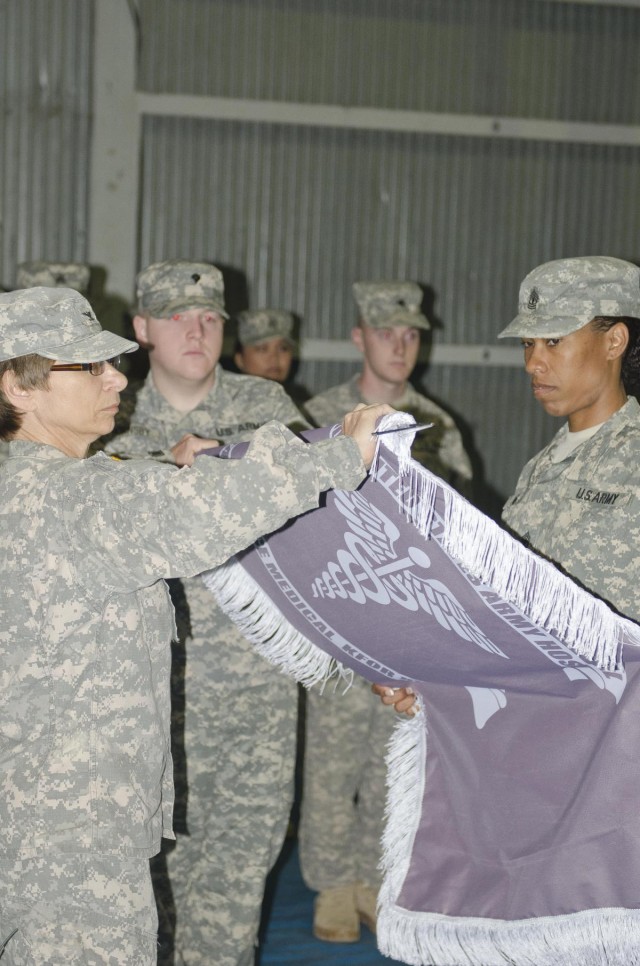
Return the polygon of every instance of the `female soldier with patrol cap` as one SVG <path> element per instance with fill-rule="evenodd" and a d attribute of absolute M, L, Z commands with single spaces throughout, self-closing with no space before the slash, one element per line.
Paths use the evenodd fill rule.
<path fill-rule="evenodd" d="M 634 620 L 640 619 L 639 597 L 640 573 L 638 550 L 640 543 L 640 407 L 633 394 L 640 391 L 640 270 L 636 265 L 611 257 L 597 256 L 556 260 L 537 267 L 522 281 L 518 315 L 498 336 L 522 338 L 526 366 L 534 394 L 547 413 L 567 420 L 551 442 L 524 467 L 514 493 L 503 510 L 503 520 L 536 550 L 551 559 L 592 592 L 608 601 L 613 607 Z"/>
<path fill-rule="evenodd" d="M 290 312 L 266 308 L 252 311 L 248 310 L 241 312 L 238 316 L 237 343 L 234 354 L 234 361 L 239 370 L 243 373 L 273 380 L 282 384 L 286 383 L 290 375 L 296 343 L 293 334 L 294 317 Z"/>
<path fill-rule="evenodd" d="M 244 460 L 226 461 L 204 458 L 181 470 L 148 460 L 119 462 L 100 454 L 85 460 L 89 444 L 112 429 L 121 391 L 127 382 L 109 358 L 138 346 L 102 329 L 86 299 L 73 289 L 38 287 L 0 295 L 0 438 L 10 439 L 9 455 L 0 468 L 0 573 L 0 681 L 0 954 L 4 965 L 37 966 L 88 963 L 151 966 L 157 962 L 157 920 L 147 859 L 159 851 L 161 836 L 172 838 L 173 787 L 170 749 L 169 644 L 176 627 L 163 577 L 200 573 L 291 517 L 318 504 L 320 492 L 334 486 L 357 487 L 373 454 L 375 420 L 389 407 L 371 407 L 345 418 L 345 436 L 309 447 L 275 421 L 256 431 Z"/>

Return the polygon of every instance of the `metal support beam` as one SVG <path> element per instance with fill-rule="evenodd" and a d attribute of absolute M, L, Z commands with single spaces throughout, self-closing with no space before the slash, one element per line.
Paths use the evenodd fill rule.
<path fill-rule="evenodd" d="M 199 96 L 137 93 L 137 104 L 140 114 L 208 119 L 353 129 L 361 129 L 465 136 L 510 138 L 575 143 L 610 144 L 640 146 L 640 125 L 619 125 L 522 118 L 409 111 L 328 105 Z"/>
<path fill-rule="evenodd" d="M 420 361 L 428 361 L 432 365 L 444 365 L 486 367 L 515 368 L 523 368 L 523 354 L 521 346 L 506 345 L 436 344 L 427 350 L 421 350 Z M 363 357 L 356 347 L 349 340 L 303 339 L 300 346 L 300 357 L 302 361 L 323 361 L 358 362 Z"/>
<path fill-rule="evenodd" d="M 132 296 L 137 254 L 137 225 L 140 137 L 140 116 L 137 109 L 135 92 L 136 70 L 136 32 L 131 10 L 126 0 L 95 0 L 95 39 L 94 98 L 91 162 L 89 229 L 89 263 L 107 268 L 107 290 L 129 302 Z"/>
<path fill-rule="evenodd" d="M 640 8 L 640 0 L 551 0 L 551 2 L 558 2 L 583 3 L 602 6 L 624 6 Z M 545 2 L 549 2 L 549 0 L 545 0 Z"/>

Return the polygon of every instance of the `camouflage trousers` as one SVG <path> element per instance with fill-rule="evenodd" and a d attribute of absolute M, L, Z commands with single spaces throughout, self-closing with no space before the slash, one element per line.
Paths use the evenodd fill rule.
<path fill-rule="evenodd" d="M 357 675 L 346 693 L 343 685 L 327 685 L 322 693 L 315 687 L 307 693 L 303 792 L 299 830 L 299 853 L 302 875 L 309 888 L 317 891 L 358 881 L 373 888 L 379 888 L 380 839 L 383 831 L 386 794 L 386 769 L 384 760 L 388 742 L 397 720 L 395 712 L 372 693 L 370 683 Z"/>
<path fill-rule="evenodd" d="M 154 966 L 157 961 L 157 918 L 151 885 L 148 859 L 101 855 L 67 855 L 55 854 L 0 862 L 0 961 L 3 966 L 134 966 Z"/>
<path fill-rule="evenodd" d="M 163 853 L 152 865 L 164 950 L 159 961 L 164 966 L 252 966 L 254 959 L 266 877 L 276 860 L 284 841 L 293 798 L 297 710 L 297 685 L 264 659 L 217 608 L 209 590 L 186 583 L 193 635 L 185 641 L 183 660 L 183 734 L 180 738 L 180 714 L 174 717 L 177 843 L 166 843 Z M 175 708 L 180 707 L 180 685 L 174 680 Z M 179 675 L 180 656 L 173 664 Z"/>

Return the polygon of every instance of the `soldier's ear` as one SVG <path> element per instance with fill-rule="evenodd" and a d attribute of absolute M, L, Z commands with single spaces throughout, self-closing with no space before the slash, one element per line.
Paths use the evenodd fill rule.
<path fill-rule="evenodd" d="M 363 334 L 361 326 L 355 326 L 351 332 L 351 340 L 360 352 L 364 353 Z"/>
<path fill-rule="evenodd" d="M 146 317 L 141 315 L 135 315 L 132 322 L 136 338 L 136 339 L 143 347 L 147 347 L 149 345 L 148 332 L 148 321 Z"/>
<path fill-rule="evenodd" d="M 241 372 L 245 372 L 245 366 L 242 353 L 238 350 L 234 355 L 234 361 L 236 366 Z"/>
<path fill-rule="evenodd" d="M 626 325 L 622 322 L 617 322 L 606 332 L 609 358 L 614 359 L 621 357 L 624 353 L 629 343 L 629 332 Z"/>
<path fill-rule="evenodd" d="M 1 384 L 3 393 L 8 402 L 21 412 L 29 412 L 35 408 L 35 402 L 34 391 L 26 388 L 21 385 L 15 372 L 11 370 L 7 370 L 2 375 Z"/>

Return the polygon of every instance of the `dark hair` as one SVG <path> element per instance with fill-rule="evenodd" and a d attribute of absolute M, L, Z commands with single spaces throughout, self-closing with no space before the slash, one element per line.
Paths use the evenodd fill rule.
<path fill-rule="evenodd" d="M 55 361 L 35 354 L 30 354 L 12 359 L 0 362 L 0 381 L 5 372 L 13 371 L 21 388 L 26 389 L 48 389 L 50 368 Z M 21 426 L 23 414 L 10 403 L 0 385 L 0 439 L 5 440 L 11 439 Z"/>
<path fill-rule="evenodd" d="M 635 317 L 621 316 L 597 316 L 592 321 L 594 328 L 599 331 L 607 331 L 615 324 L 622 323 L 626 326 L 629 336 L 629 342 L 622 358 L 621 375 L 624 387 L 628 395 L 640 396 L 640 319 Z"/>

